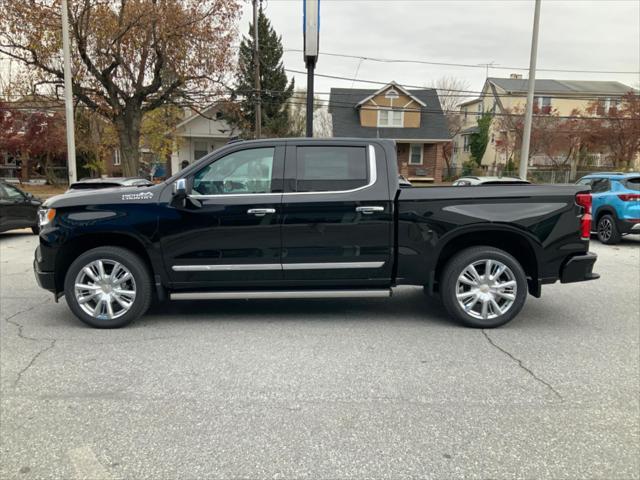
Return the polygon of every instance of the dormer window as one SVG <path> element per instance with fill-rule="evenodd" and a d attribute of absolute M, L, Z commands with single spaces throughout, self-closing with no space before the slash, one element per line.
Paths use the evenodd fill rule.
<path fill-rule="evenodd" d="M 390 89 L 386 92 L 385 97 L 386 98 L 391 100 L 399 98 L 399 93 L 394 89 Z"/>
<path fill-rule="evenodd" d="M 403 111 L 399 110 L 384 109 L 380 109 L 378 112 L 378 127 L 403 127 Z"/>

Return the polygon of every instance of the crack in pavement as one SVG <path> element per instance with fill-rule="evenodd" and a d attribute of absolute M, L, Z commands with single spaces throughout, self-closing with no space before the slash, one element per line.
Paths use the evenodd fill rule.
<path fill-rule="evenodd" d="M 4 319 L 6 322 L 15 326 L 18 328 L 18 336 L 23 339 L 28 340 L 35 341 L 39 341 L 52 340 L 47 338 L 36 338 L 27 336 L 23 334 L 24 326 L 18 322 L 11 320 L 14 318 L 33 310 L 38 307 L 46 304 L 51 302 L 48 299 L 47 301 L 33 305 L 25 309 L 19 311 L 9 316 Z"/>
<path fill-rule="evenodd" d="M 564 401 L 564 399 L 560 393 L 549 383 L 535 374 L 532 370 L 523 364 L 523 362 L 508 351 L 496 344 L 493 340 L 483 328 L 482 333 L 489 343 L 493 347 L 501 352 L 517 363 L 520 368 L 526 372 L 536 381 L 547 387 L 554 395 L 562 401 Z"/>
<path fill-rule="evenodd" d="M 21 380 L 23 375 L 33 366 L 38 358 L 45 353 L 50 350 L 54 348 L 57 340 L 52 338 L 49 345 L 39 351 L 34 355 L 30 361 L 23 369 L 19 371 L 14 380 L 13 384 L 13 388 L 16 389 Z"/>
<path fill-rule="evenodd" d="M 54 348 L 57 341 L 57 339 L 31 337 L 24 334 L 24 325 L 14 320 L 13 319 L 38 307 L 50 303 L 49 300 L 41 303 L 31 306 L 15 313 L 4 319 L 8 323 L 17 327 L 18 329 L 18 337 L 24 340 L 39 342 L 48 341 L 50 344 L 41 349 L 34 355 L 26 366 L 18 372 L 13 382 L 13 388 L 16 389 L 23 376 L 35 363 L 39 357 L 48 351 Z"/>

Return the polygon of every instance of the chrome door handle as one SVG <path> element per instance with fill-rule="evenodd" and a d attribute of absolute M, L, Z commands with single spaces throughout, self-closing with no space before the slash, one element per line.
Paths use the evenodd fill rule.
<path fill-rule="evenodd" d="M 261 217 L 266 215 L 267 214 L 272 214 L 276 212 L 277 211 L 273 208 L 257 208 L 253 209 L 248 209 L 247 214 L 256 216 Z"/>
<path fill-rule="evenodd" d="M 360 206 L 355 208 L 356 212 L 364 214 L 372 214 L 376 212 L 382 212 L 384 211 L 384 207 L 380 206 Z"/>

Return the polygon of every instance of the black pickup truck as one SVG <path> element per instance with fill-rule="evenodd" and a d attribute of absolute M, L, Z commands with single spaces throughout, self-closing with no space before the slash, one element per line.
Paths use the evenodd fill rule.
<path fill-rule="evenodd" d="M 576 282 L 599 278 L 591 271 L 597 256 L 589 252 L 591 198 L 588 187 L 576 185 L 500 185 L 468 187 L 399 188 L 395 143 L 389 140 L 351 139 L 283 139 L 239 142 L 226 145 L 159 185 L 64 194 L 47 200 L 40 211 L 40 243 L 35 254 L 34 268 L 39 285 L 60 297 L 64 295 L 71 310 L 86 324 L 102 328 L 120 327 L 143 315 L 152 301 L 211 299 L 389 297 L 395 285 L 423 285 L 427 294 L 439 296 L 449 313 L 467 326 L 485 328 L 500 326 L 515 317 L 522 308 L 528 293 L 539 298 L 542 284 Z"/>

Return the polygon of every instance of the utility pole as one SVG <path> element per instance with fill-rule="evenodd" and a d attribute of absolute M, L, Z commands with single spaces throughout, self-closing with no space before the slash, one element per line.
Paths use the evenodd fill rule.
<path fill-rule="evenodd" d="M 63 51 L 64 75 L 65 114 L 66 120 L 67 153 L 68 161 L 68 179 L 70 184 L 77 180 L 76 163 L 74 125 L 73 99 L 72 82 L 70 61 L 70 49 L 67 0 L 62 0 L 61 5 L 62 29 Z"/>
<path fill-rule="evenodd" d="M 527 176 L 528 162 L 533 111 L 533 106 L 535 87 L 537 53 L 538 39 L 539 23 L 541 0 L 535 0 L 535 5 L 533 29 L 530 61 L 527 98 L 525 117 L 525 121 L 520 159 L 519 174 L 521 178 L 526 180 Z"/>
<path fill-rule="evenodd" d="M 255 138 L 261 138 L 261 93 L 260 70 L 259 47 L 258 8 L 258 0 L 252 0 L 253 6 L 254 39 L 254 84 L 256 100 L 255 109 Z"/>

